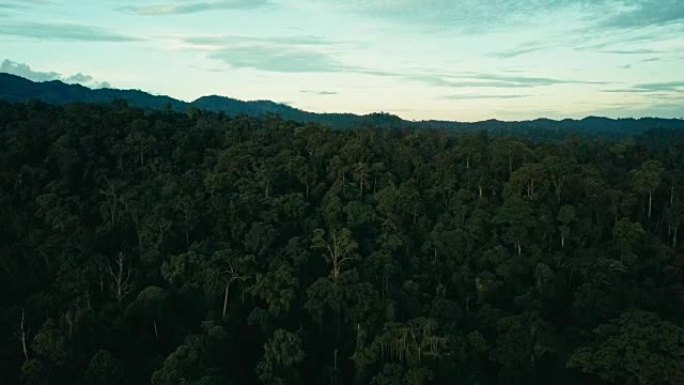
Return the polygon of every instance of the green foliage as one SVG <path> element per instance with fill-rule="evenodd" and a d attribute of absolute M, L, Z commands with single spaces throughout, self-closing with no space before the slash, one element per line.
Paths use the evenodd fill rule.
<path fill-rule="evenodd" d="M 305 354 L 301 347 L 302 344 L 300 339 L 297 335 L 282 329 L 278 329 L 274 333 L 273 337 L 267 341 L 264 347 L 264 359 L 257 365 L 256 369 L 259 379 L 262 383 L 279 385 L 297 383 L 298 375 L 296 369 L 299 364 L 304 360 Z"/>
<path fill-rule="evenodd" d="M 343 131 L 266 116 L 260 119 L 192 110 L 186 112 L 139 110 L 124 103 L 55 106 L 0 103 L 0 364 L 0 384 L 327 384 L 593 384 L 604 383 L 679 384 L 682 380 L 684 263 L 678 235 L 683 217 L 684 134 L 660 129 L 616 144 L 573 136 L 564 141 L 525 140 L 535 129 L 516 132 L 515 138 L 497 134 L 510 129 L 502 122 L 497 130 L 463 135 L 441 130 L 384 129 L 362 126 Z M 380 115 L 367 118 L 378 124 L 400 124 L 392 117 Z M 567 133 L 553 128 L 557 139 Z"/>
<path fill-rule="evenodd" d="M 569 359 L 568 366 L 578 368 L 585 372 L 598 375 L 601 379 L 614 383 L 653 385 L 658 384 L 681 384 L 684 380 L 684 329 L 677 325 L 660 319 L 659 315 L 646 311 L 628 311 L 606 324 L 600 325 L 594 330 L 595 338 L 591 345 L 578 348 Z"/>

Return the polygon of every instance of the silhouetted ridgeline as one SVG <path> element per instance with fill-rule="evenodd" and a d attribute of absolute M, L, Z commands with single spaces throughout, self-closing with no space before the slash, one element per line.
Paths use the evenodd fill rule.
<path fill-rule="evenodd" d="M 137 90 L 91 89 L 78 85 L 66 84 L 60 81 L 34 82 L 17 76 L 0 73 L 0 100 L 15 102 L 24 102 L 36 100 L 51 104 L 61 105 L 73 103 L 109 103 L 116 100 L 126 100 L 130 105 L 146 109 L 159 110 L 169 108 L 179 112 L 185 112 L 190 108 L 223 113 L 233 116 L 242 114 L 255 117 L 264 117 L 270 114 L 276 114 L 287 120 L 322 124 L 338 129 L 369 127 L 400 128 L 421 128 L 455 130 L 463 132 L 485 130 L 491 133 L 538 139 L 551 138 L 561 138 L 574 133 L 589 137 L 616 138 L 637 135 L 654 128 L 684 129 L 684 121 L 676 119 L 644 118 L 640 119 L 612 119 L 597 117 L 589 117 L 581 120 L 567 119 L 559 121 L 547 119 L 539 119 L 530 121 L 508 122 L 493 120 L 471 123 L 432 120 L 426 121 L 407 121 L 388 113 L 376 113 L 365 115 L 359 115 L 348 113 L 313 113 L 270 101 L 244 101 L 232 98 L 214 95 L 201 97 L 189 103 L 166 96 L 154 95 Z"/>

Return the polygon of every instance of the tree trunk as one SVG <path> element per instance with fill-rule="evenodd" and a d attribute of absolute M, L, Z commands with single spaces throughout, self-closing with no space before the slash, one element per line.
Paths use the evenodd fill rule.
<path fill-rule="evenodd" d="M 185 235 L 186 247 L 186 251 L 189 250 L 189 213 L 187 210 L 185 213 Z"/>
<path fill-rule="evenodd" d="M 157 327 L 156 319 L 153 320 L 153 324 L 156 340 L 159 340 L 158 328 Z"/>
<path fill-rule="evenodd" d="M 649 220 L 651 218 L 652 208 L 652 193 L 649 192 L 648 210 L 648 216 Z"/>
<path fill-rule="evenodd" d="M 22 309 L 20 327 L 21 336 L 22 350 L 25 360 L 25 362 L 28 362 L 29 360 L 27 345 L 26 341 L 28 332 L 24 329 L 25 314 L 24 309 Z"/>
<path fill-rule="evenodd" d="M 555 182 L 555 192 L 557 200 L 557 204 L 558 202 L 560 205 L 562 192 L 563 184 L 563 178 L 558 178 Z"/>
<path fill-rule="evenodd" d="M 673 250 L 676 250 L 677 246 L 677 238 L 678 234 L 679 224 L 674 227 L 672 241 L 672 246 Z"/>
<path fill-rule="evenodd" d="M 335 385 L 337 384 L 337 380 L 338 362 L 337 364 L 338 358 L 338 349 L 336 348 L 333 353 L 333 374 L 331 378 L 331 385 Z"/>
<path fill-rule="evenodd" d="M 230 284 L 230 282 L 226 284 L 224 294 L 223 309 L 222 314 L 222 316 L 224 319 L 227 313 L 228 299 Z"/>

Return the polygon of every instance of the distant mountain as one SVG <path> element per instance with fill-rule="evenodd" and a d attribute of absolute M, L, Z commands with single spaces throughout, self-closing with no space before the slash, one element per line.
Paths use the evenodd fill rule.
<path fill-rule="evenodd" d="M 278 115 L 287 120 L 324 124 L 339 129 L 369 126 L 392 128 L 426 128 L 465 131 L 474 131 L 485 130 L 495 133 L 531 137 L 561 137 L 572 132 L 595 137 L 619 137 L 639 134 L 651 128 L 684 129 L 684 120 L 678 119 L 645 118 L 637 119 L 612 119 L 601 117 L 589 117 L 579 120 L 572 119 L 556 120 L 542 118 L 529 121 L 512 122 L 492 120 L 470 123 L 432 120 L 422 121 L 406 121 L 395 115 L 384 113 L 376 113 L 365 115 L 358 115 L 350 113 L 315 113 L 301 110 L 287 105 L 266 100 L 244 101 L 228 97 L 214 95 L 201 97 L 190 103 L 162 95 L 154 95 L 138 90 L 100 89 L 91 89 L 80 85 L 68 84 L 58 81 L 35 82 L 15 75 L 0 73 L 0 100 L 12 102 L 24 102 L 36 100 L 51 104 L 60 105 L 74 103 L 110 103 L 116 100 L 123 100 L 136 107 L 154 110 L 169 108 L 176 111 L 184 112 L 193 107 L 202 110 L 225 113 L 229 115 L 247 115 L 257 117 L 262 117 L 272 114 Z"/>
<path fill-rule="evenodd" d="M 25 102 L 33 100 L 38 100 L 50 104 L 60 105 L 74 103 L 109 103 L 118 99 L 126 100 L 129 104 L 146 109 L 162 109 L 168 106 L 176 110 L 184 111 L 188 108 L 188 103 L 166 96 L 157 96 L 138 90 L 92 89 L 76 84 L 67 84 L 57 80 L 42 82 L 34 82 L 21 77 L 0 72 L 0 100 L 15 102 Z"/>

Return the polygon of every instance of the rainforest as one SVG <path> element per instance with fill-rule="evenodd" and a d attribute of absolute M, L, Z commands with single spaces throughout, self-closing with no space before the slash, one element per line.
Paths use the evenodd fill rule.
<path fill-rule="evenodd" d="M 273 114 L 258 117 L 202 110 L 143 109 L 121 101 L 51 105 L 38 102 L 0 102 L 0 384 L 332 384 L 568 384 L 684 384 L 684 249 L 681 231 L 684 214 L 684 131 L 654 124 L 637 133 L 602 136 L 596 127 L 584 132 L 553 131 L 544 138 L 521 131 L 469 130 L 364 125 L 343 129 L 285 119 Z"/>

